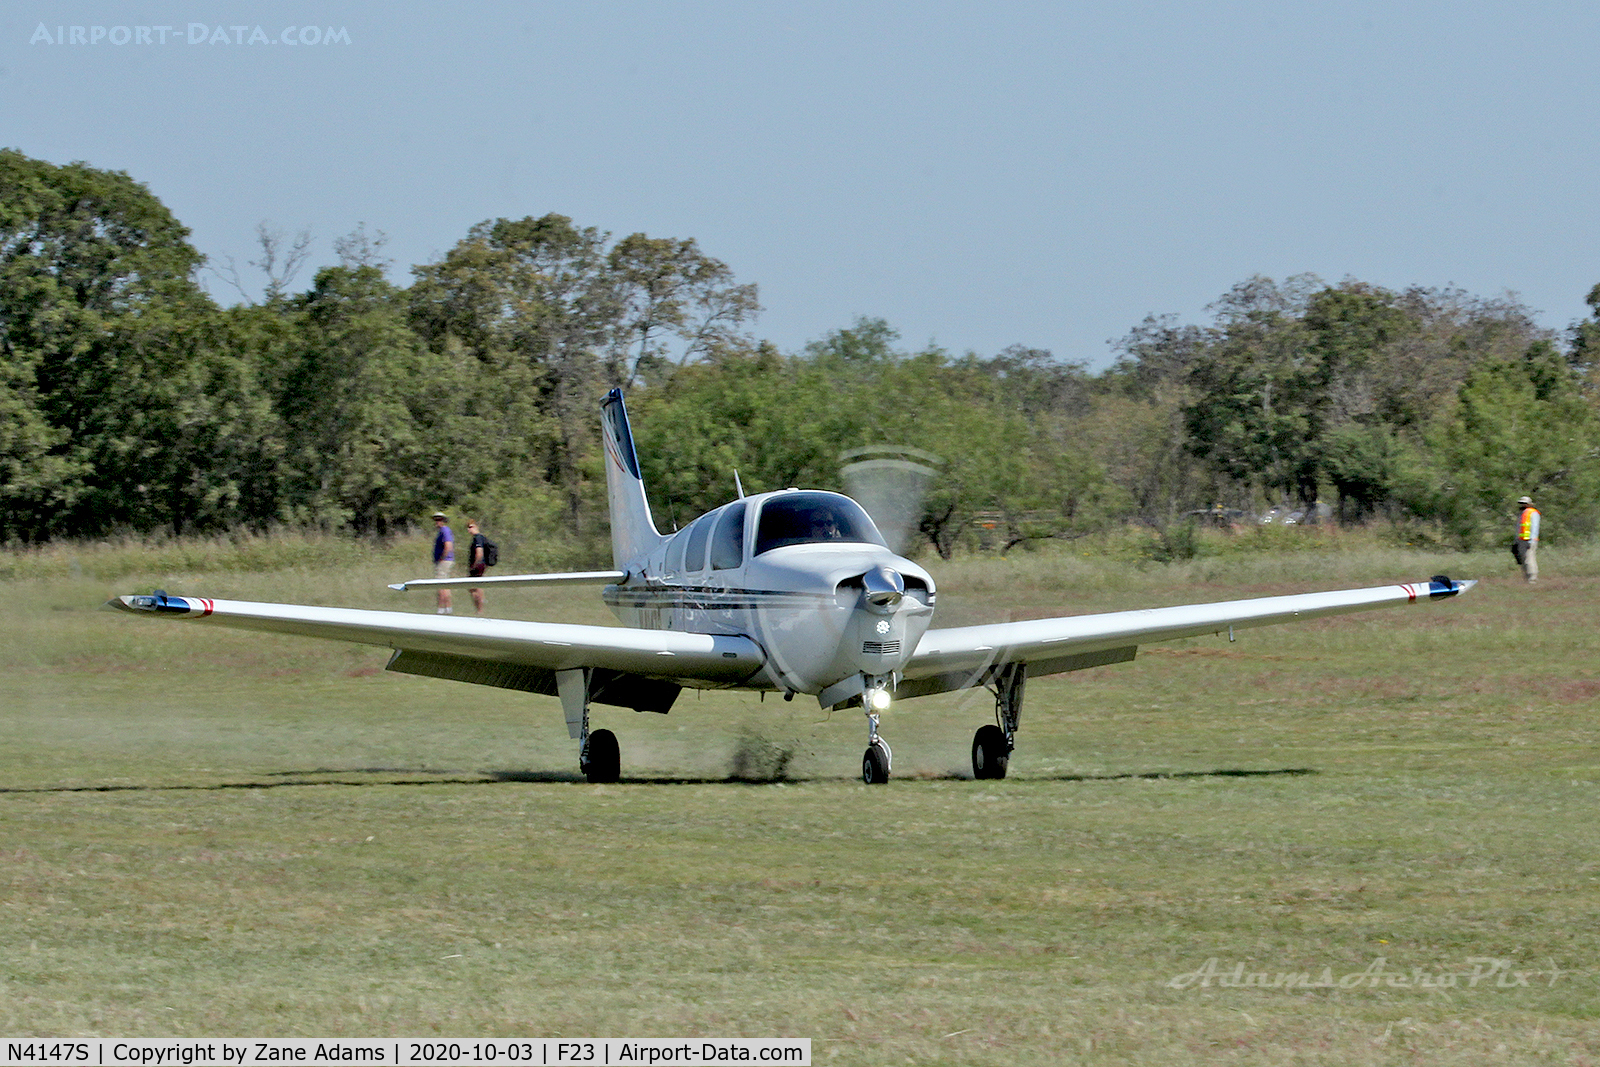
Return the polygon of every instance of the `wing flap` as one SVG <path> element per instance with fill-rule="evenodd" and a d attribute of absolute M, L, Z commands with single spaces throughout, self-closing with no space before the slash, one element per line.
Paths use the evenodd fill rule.
<path fill-rule="evenodd" d="M 903 679 L 894 690 L 896 698 L 906 698 L 947 692 L 989 684 L 1007 661 L 996 659 L 969 670 L 960 669 Z M 1035 676 L 1068 672 L 1134 660 L 1137 649 L 1135 645 L 1119 648 L 1028 661 L 1028 672 Z"/>
<path fill-rule="evenodd" d="M 739 685 L 760 670 L 766 659 L 758 643 L 740 635 L 714 635 L 634 628 L 536 622 L 359 609 L 220 600 L 160 594 L 118 597 L 106 603 L 108 608 L 246 630 L 338 640 L 514 667 L 540 668 L 551 671 L 588 667 L 712 688 Z"/>
<path fill-rule="evenodd" d="M 397 650 L 385 668 L 390 671 L 516 690 L 550 696 L 559 696 L 555 671 L 547 668 L 409 650 Z M 595 669 L 590 673 L 588 695 L 592 702 L 665 714 L 669 711 L 683 687 L 677 683 L 609 670 Z"/>

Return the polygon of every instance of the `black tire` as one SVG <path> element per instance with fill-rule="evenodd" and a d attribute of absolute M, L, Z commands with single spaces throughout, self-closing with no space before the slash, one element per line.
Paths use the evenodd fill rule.
<path fill-rule="evenodd" d="M 864 754 L 862 779 L 867 785 L 887 783 L 889 777 L 889 762 L 888 757 L 881 746 L 875 744 L 868 747 Z"/>
<path fill-rule="evenodd" d="M 972 764 L 975 779 L 1002 779 L 1006 777 L 1009 761 L 1010 748 L 1002 730 L 994 724 L 988 724 L 978 729 L 974 737 L 972 749 Z"/>
<path fill-rule="evenodd" d="M 587 762 L 584 768 L 587 779 L 590 783 L 616 783 L 620 777 L 620 752 L 616 736 L 609 730 L 602 729 L 592 732 L 589 736 L 587 746 Z"/>

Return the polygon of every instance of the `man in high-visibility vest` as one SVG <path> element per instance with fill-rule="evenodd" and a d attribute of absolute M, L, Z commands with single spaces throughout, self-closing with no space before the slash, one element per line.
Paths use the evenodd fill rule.
<path fill-rule="evenodd" d="M 1516 535 L 1512 548 L 1513 554 L 1522 567 L 1526 582 L 1533 583 L 1537 581 L 1538 573 L 1536 554 L 1539 539 L 1540 513 L 1534 506 L 1531 498 L 1524 496 L 1518 499 L 1519 513 Z"/>

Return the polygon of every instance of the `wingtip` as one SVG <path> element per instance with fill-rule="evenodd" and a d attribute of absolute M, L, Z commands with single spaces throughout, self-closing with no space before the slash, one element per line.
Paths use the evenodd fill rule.
<path fill-rule="evenodd" d="M 164 591 L 158 590 L 151 594 L 117 596 L 105 602 L 102 609 L 115 610 L 133 613 L 153 613 L 163 609 L 166 603 L 166 595 Z"/>
<path fill-rule="evenodd" d="M 1478 580 L 1468 579 L 1463 580 L 1451 578 L 1445 575 L 1435 575 L 1430 580 L 1430 598 L 1437 598 L 1458 596 L 1466 592 L 1476 585 Z"/>

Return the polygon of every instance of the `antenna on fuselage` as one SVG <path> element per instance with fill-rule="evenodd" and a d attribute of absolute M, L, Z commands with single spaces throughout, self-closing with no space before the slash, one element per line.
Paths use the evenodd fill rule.
<path fill-rule="evenodd" d="M 733 470 L 738 499 L 744 499 L 746 495 L 741 482 L 737 469 Z"/>

